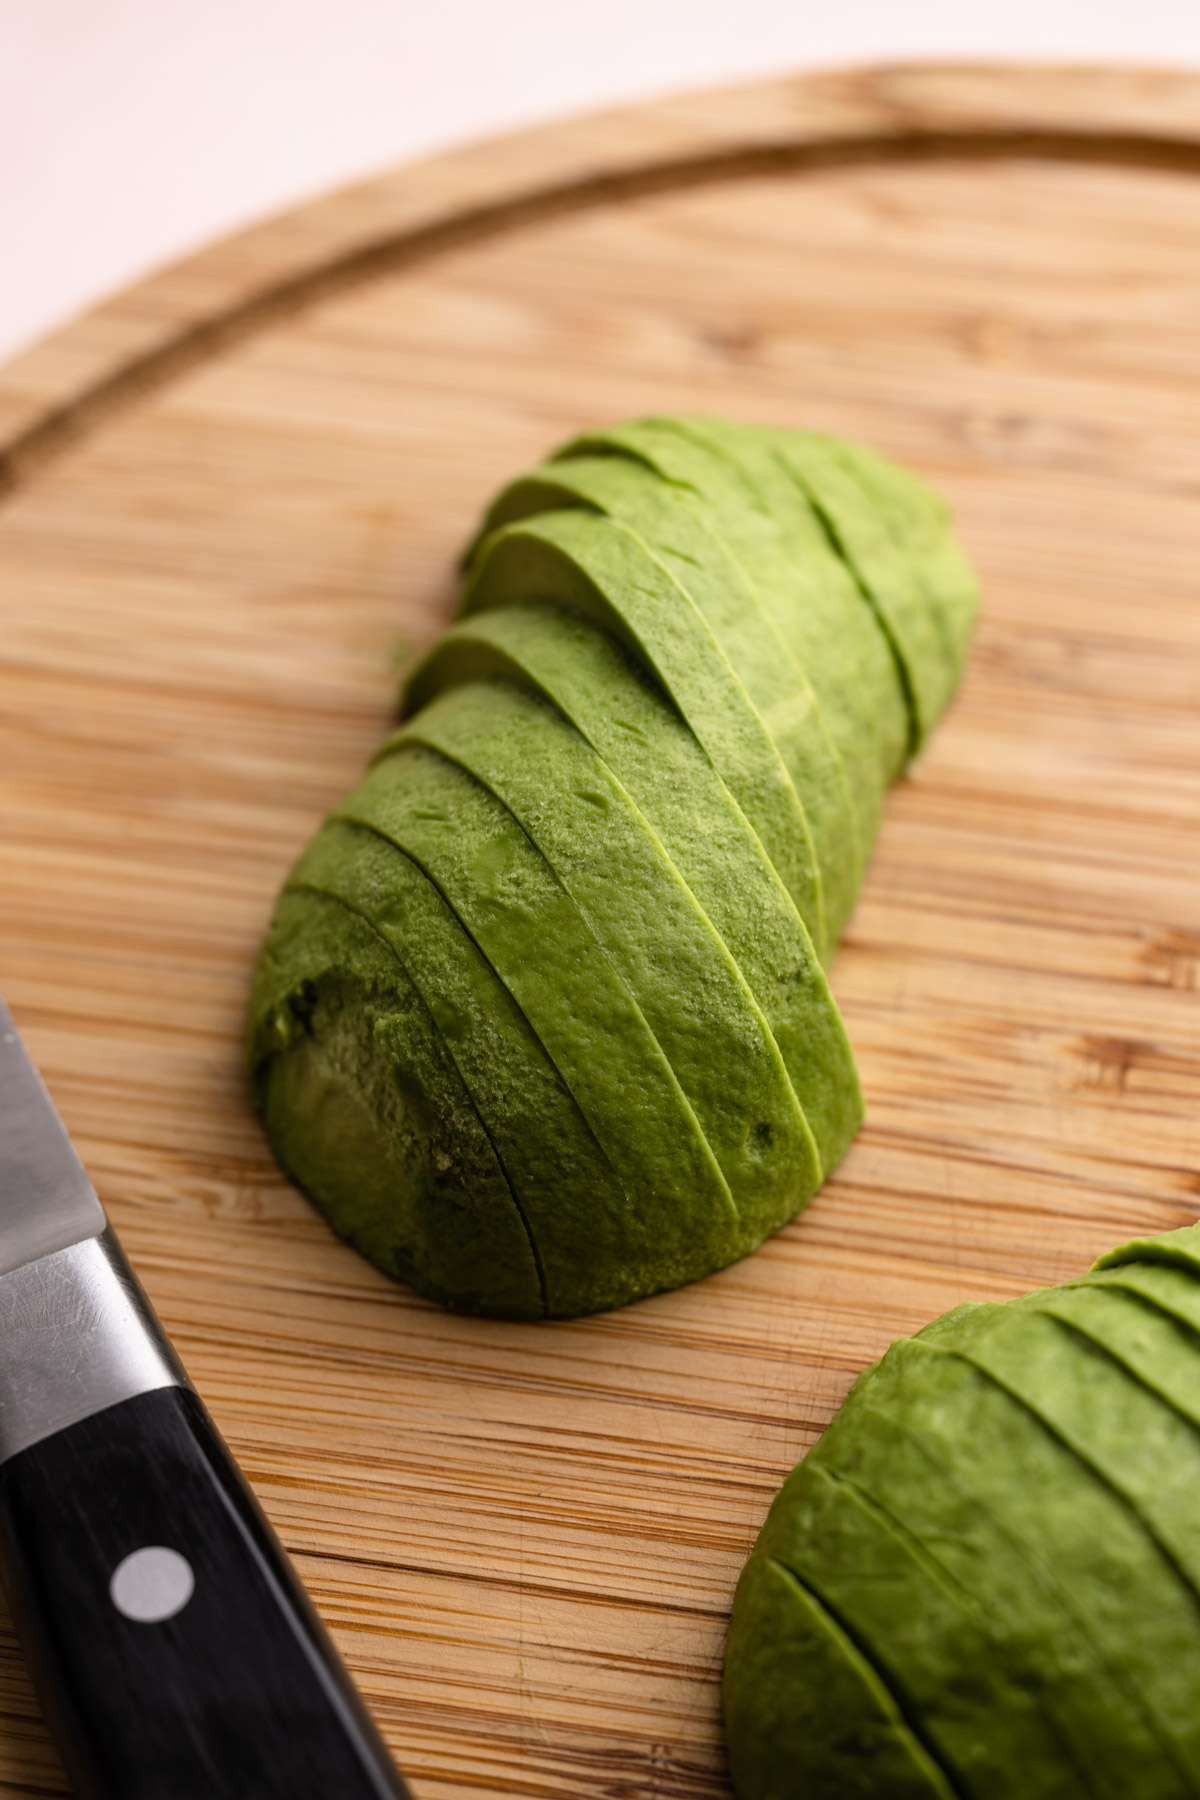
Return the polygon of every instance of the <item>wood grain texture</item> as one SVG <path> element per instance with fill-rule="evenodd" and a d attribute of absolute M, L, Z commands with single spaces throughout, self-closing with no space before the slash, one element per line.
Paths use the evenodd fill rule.
<path fill-rule="evenodd" d="M 1200 81 L 1110 72 L 902 69 L 712 95 L 552 129 L 385 177 L 223 245 L 118 299 L 0 373 L 0 859 L 0 982 L 171 1334 L 300 1569 L 419 1796 L 717 1796 L 727 1792 L 716 1706 L 724 1613 L 771 1493 L 870 1358 L 948 1305 L 1065 1278 L 1121 1237 L 1191 1221 L 1200 1201 Z M 747 1261 L 696 1287 L 581 1323 L 517 1326 L 458 1319 L 389 1284 L 338 1243 L 273 1168 L 246 1099 L 239 1035 L 249 973 L 279 880 L 324 809 L 353 779 L 389 721 L 398 667 L 449 619 L 456 551 L 492 487 L 568 433 L 600 420 L 664 408 L 702 408 L 856 434 L 909 461 L 948 492 L 984 584 L 984 614 L 965 690 L 919 767 L 893 794 L 865 893 L 833 970 L 869 1098 L 863 1137 L 807 1214 Z M 0 1796 L 65 1792 L 8 1628 L 0 1636 Z"/>

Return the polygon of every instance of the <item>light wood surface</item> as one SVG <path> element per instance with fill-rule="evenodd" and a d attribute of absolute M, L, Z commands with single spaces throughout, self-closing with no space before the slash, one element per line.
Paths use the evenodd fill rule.
<path fill-rule="evenodd" d="M 1200 81 L 1112 72 L 903 68 L 703 96 L 483 146 L 313 204 L 123 295 L 0 373 L 0 981 L 132 1256 L 198 1384 L 292 1553 L 422 1800 L 484 1795 L 699 1798 L 727 1792 L 716 1705 L 723 1626 L 734 1580 L 776 1485 L 885 1343 L 964 1298 L 1000 1297 L 1071 1274 L 1123 1236 L 1191 1221 L 1200 1196 Z M 921 764 L 893 794 L 865 894 L 833 970 L 869 1097 L 862 1139 L 806 1215 L 748 1261 L 694 1288 L 585 1322 L 525 1327 L 454 1318 L 390 1284 L 341 1246 L 274 1169 L 246 1100 L 239 1031 L 250 967 L 284 869 L 387 727 L 398 667 L 450 618 L 455 553 L 492 487 L 571 431 L 600 420 L 667 408 L 710 409 L 855 434 L 910 462 L 948 492 L 984 583 L 984 615 L 964 693 Z M 0 1632 L 0 1796 L 65 1792 L 7 1623 Z"/>

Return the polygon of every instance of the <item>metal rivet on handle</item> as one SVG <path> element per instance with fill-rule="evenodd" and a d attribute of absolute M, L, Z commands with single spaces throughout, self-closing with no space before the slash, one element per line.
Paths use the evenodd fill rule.
<path fill-rule="evenodd" d="M 182 1554 L 165 1546 L 146 1546 L 127 1555 L 114 1570 L 109 1586 L 110 1597 L 115 1608 L 126 1617 L 139 1623 L 158 1623 L 174 1617 L 186 1606 L 194 1591 L 195 1579 L 191 1565 Z"/>

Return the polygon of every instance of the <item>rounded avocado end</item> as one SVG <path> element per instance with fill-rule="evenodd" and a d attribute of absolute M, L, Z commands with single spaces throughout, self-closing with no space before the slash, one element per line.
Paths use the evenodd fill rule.
<path fill-rule="evenodd" d="M 427 1023 L 399 1006 L 389 1011 L 386 998 L 328 978 L 310 985 L 289 1030 L 278 1017 L 265 1038 L 280 1045 L 260 1061 L 256 1074 L 257 1098 L 270 1144 L 281 1166 L 321 1211 L 335 1232 L 386 1274 L 457 1310 L 511 1318 L 539 1318 L 546 1313 L 541 1281 L 526 1231 L 483 1132 L 471 1130 L 470 1115 L 455 1117 L 453 1090 L 438 1081 L 447 1071 L 413 1053 L 414 1028 Z"/>

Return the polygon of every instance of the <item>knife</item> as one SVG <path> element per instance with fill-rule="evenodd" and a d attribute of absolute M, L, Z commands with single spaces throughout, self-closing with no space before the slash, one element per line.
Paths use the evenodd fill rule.
<path fill-rule="evenodd" d="M 409 1800 L 409 1795 L 291 1565 L 177 1359 L 119 1244 L 55 1108 L 0 998 L 0 1571 L 43 1708 L 79 1800 Z"/>

